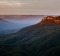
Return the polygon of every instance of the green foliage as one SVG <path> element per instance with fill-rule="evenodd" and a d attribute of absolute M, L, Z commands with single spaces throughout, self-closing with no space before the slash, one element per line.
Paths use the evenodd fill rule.
<path fill-rule="evenodd" d="M 35 25 L 34 25 L 24 28 L 17 32 L 13 34 L 3 35 L 5 36 L 0 36 L 0 56 L 60 56 L 59 51 L 60 53 L 60 25 L 37 25 L 39 26 Z"/>

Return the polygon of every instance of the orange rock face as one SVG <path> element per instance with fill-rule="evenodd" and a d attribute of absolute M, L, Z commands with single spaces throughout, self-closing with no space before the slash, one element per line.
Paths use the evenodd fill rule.
<path fill-rule="evenodd" d="M 43 18 L 41 22 L 39 23 L 44 24 L 60 24 L 60 16 L 54 16 L 56 17 L 48 16 L 44 18 Z"/>
<path fill-rule="evenodd" d="M 55 20 L 54 19 L 55 23 L 60 24 L 60 20 Z"/>
<path fill-rule="evenodd" d="M 60 16 L 56 16 L 54 21 L 56 22 L 54 23 L 60 24 Z"/>

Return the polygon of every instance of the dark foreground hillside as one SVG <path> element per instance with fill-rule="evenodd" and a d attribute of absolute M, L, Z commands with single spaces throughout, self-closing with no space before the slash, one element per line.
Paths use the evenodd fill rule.
<path fill-rule="evenodd" d="M 38 24 L 34 25 L 24 28 L 19 31 L 15 33 L 2 36 L 0 36 L 0 56 L 60 56 L 60 24 L 54 24 L 56 23 L 52 24 Z"/>

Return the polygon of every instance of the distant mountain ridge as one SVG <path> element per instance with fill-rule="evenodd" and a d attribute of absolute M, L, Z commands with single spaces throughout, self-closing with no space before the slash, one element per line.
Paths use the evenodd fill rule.
<path fill-rule="evenodd" d="M 0 18 L 0 23 L 3 22 L 8 22 L 4 20 L 5 19 Z"/>
<path fill-rule="evenodd" d="M 15 23 L 11 22 L 8 21 L 3 19 L 4 18 L 0 18 L 0 34 L 3 33 L 10 32 L 8 31 L 13 32 L 15 29 L 15 31 L 19 29 L 21 29 L 21 28 L 20 24 Z"/>

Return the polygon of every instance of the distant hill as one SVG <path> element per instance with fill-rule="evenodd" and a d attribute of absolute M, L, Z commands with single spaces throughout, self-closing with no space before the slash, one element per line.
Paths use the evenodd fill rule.
<path fill-rule="evenodd" d="M 34 25 L 27 27 L 26 27 L 15 33 L 7 35 L 0 36 L 0 55 L 2 56 L 6 55 L 4 56 L 60 56 L 60 24 L 55 22 L 54 20 L 56 20 L 54 16 L 53 19 L 49 19 L 52 17 L 50 15 L 48 20 L 48 17 L 47 19 L 43 18 L 45 19 L 42 19 L 42 21 Z"/>
<path fill-rule="evenodd" d="M 5 20 L 4 21 L 1 17 L 0 20 L 0 22 L 6 21 Z"/>
<path fill-rule="evenodd" d="M 14 30 L 17 31 L 15 30 L 21 29 L 21 28 L 20 24 L 15 23 L 7 21 L 1 18 L 0 19 L 0 34 L 4 33 L 11 32 Z"/>

